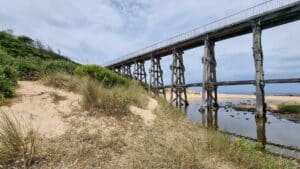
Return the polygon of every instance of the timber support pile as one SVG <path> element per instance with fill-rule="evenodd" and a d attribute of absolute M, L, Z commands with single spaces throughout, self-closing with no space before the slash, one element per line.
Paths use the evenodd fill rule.
<path fill-rule="evenodd" d="M 133 75 L 134 73 L 134 79 L 140 81 L 140 82 L 145 84 L 147 83 L 146 74 L 144 63 L 144 61 L 136 61 L 134 65 L 134 70 Z"/>
<path fill-rule="evenodd" d="M 170 68 L 172 72 L 171 79 L 172 84 L 171 93 L 171 98 L 170 100 L 171 104 L 176 106 L 177 108 L 181 108 L 182 106 L 186 107 L 188 104 L 186 91 L 186 87 L 184 87 L 185 83 L 185 74 L 184 76 L 185 68 L 183 62 L 183 56 L 182 58 L 183 53 L 182 51 L 178 51 L 174 50 L 173 53 L 173 61 L 171 65 L 170 64 Z"/>
<path fill-rule="evenodd" d="M 256 89 L 256 108 L 257 114 L 256 114 L 258 118 L 265 118 L 266 114 L 266 105 L 265 100 L 264 85 L 265 87 L 264 79 L 263 60 L 263 54 L 261 41 L 262 29 L 261 31 L 260 21 L 256 21 L 258 22 L 253 22 L 253 54 L 255 63 L 256 77 L 256 85 L 255 83 Z"/>
<path fill-rule="evenodd" d="M 202 59 L 203 67 L 203 79 L 202 98 L 202 108 L 204 109 L 205 107 L 209 109 L 217 108 L 218 106 L 217 93 L 217 86 L 213 84 L 216 83 L 216 64 L 215 53 L 214 49 L 215 43 L 207 38 L 204 41 L 204 55 Z"/>
<path fill-rule="evenodd" d="M 153 93 L 157 95 L 162 94 L 163 94 L 164 98 L 165 96 L 166 98 L 165 91 L 163 80 L 163 71 L 162 71 L 160 62 L 161 58 L 151 56 L 151 63 L 149 72 L 150 74 L 150 83 L 149 88 Z"/>
<path fill-rule="evenodd" d="M 117 73 L 121 74 L 121 67 L 118 67 L 114 68 L 114 71 Z"/>
<path fill-rule="evenodd" d="M 132 77 L 131 70 L 131 65 L 123 65 L 121 68 L 122 72 L 121 73 L 123 76 Z"/>

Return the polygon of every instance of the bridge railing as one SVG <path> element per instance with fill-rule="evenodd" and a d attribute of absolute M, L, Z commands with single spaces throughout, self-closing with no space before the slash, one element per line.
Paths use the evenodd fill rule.
<path fill-rule="evenodd" d="M 224 27 L 254 16 L 262 14 L 265 12 L 274 10 L 288 5 L 295 2 L 300 1 L 298 0 L 269 0 L 267 1 L 241 11 L 225 17 L 214 21 L 192 30 L 175 36 L 165 40 L 159 42 L 134 52 L 118 58 L 110 62 L 105 64 L 105 66 L 109 66 L 123 61 L 128 60 L 147 53 L 154 51 L 167 46 L 181 42 L 186 40 L 191 39 L 212 30 Z"/>

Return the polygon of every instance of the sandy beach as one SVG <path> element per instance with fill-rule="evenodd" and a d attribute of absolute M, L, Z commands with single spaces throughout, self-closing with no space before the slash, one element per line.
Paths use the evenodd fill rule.
<path fill-rule="evenodd" d="M 300 96 L 281 96 L 274 95 L 270 96 L 266 96 L 266 100 L 267 104 L 280 104 L 284 103 L 289 104 L 300 104 Z M 221 101 L 243 100 L 251 100 L 255 99 L 255 95 L 245 94 L 232 94 L 218 93 L 218 99 Z M 187 93 L 188 101 L 194 101 L 201 100 L 202 98 L 202 94 L 199 92 L 192 90 L 187 90 Z M 166 96 L 169 101 L 170 98 L 170 90 L 166 90 Z"/>

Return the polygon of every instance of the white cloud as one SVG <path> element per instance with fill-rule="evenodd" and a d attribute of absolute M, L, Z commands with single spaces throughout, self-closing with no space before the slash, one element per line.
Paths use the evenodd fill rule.
<path fill-rule="evenodd" d="M 180 0 L 165 1 L 157 0 L 84 0 L 42 0 L 0 0 L 0 29 L 13 28 L 17 34 L 25 34 L 37 39 L 41 40 L 54 48 L 59 48 L 63 53 L 71 58 L 84 63 L 94 63 L 101 64 L 154 43 L 184 32 L 230 14 L 234 13 L 257 3 L 263 2 L 263 0 L 240 1 L 224 0 L 213 0 L 209 1 L 189 0 L 184 1 Z M 297 38 L 300 32 L 300 21 L 275 28 L 267 30 L 263 32 L 263 46 L 265 58 L 265 68 L 267 76 L 273 76 L 276 72 L 284 77 L 290 75 L 299 74 L 299 68 L 300 53 L 298 49 L 300 42 L 300 38 Z M 250 34 L 248 35 L 216 43 L 216 52 L 218 64 L 218 78 L 222 80 L 231 79 L 253 79 L 254 71 L 254 67 L 251 48 L 252 46 L 252 38 Z M 201 47 L 185 52 L 184 61 L 186 63 L 187 79 L 188 82 L 197 82 L 201 80 L 202 74 L 201 58 L 204 52 Z M 169 83 L 169 68 L 165 68 L 166 82 Z M 170 65 L 170 58 L 163 60 L 164 67 Z M 295 69 L 286 69 L 291 66 Z"/>

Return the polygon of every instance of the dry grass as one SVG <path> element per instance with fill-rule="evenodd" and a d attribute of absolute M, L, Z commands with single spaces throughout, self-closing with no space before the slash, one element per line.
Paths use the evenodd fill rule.
<path fill-rule="evenodd" d="M 98 116 L 105 115 L 122 116 L 127 115 L 129 111 L 128 108 L 129 105 L 135 105 L 139 107 L 146 107 L 148 100 L 147 94 L 145 89 L 136 81 L 129 81 L 130 85 L 122 86 L 117 86 L 108 88 L 103 86 L 100 82 L 86 77 L 79 77 L 62 73 L 53 73 L 55 74 L 50 74 L 44 77 L 42 81 L 47 85 L 63 89 L 70 91 L 82 93 L 83 97 L 82 105 L 83 109 L 88 111 L 90 115 Z"/>
<path fill-rule="evenodd" d="M 17 167 L 27 168 L 32 165 L 36 154 L 36 137 L 35 133 L 29 125 L 20 122 L 18 119 L 9 117 L 6 113 L 1 113 L 0 118 L 0 167 L 6 168 Z"/>
<path fill-rule="evenodd" d="M 85 124 L 80 124 L 74 121 L 75 128 L 83 125 L 85 129 L 79 132 L 72 130 L 61 137 L 51 140 L 47 140 L 44 148 L 45 160 L 41 165 L 35 168 L 127 168 L 131 169 L 142 168 L 210 168 L 233 168 L 258 169 L 262 168 L 267 169 L 296 168 L 296 164 L 292 161 L 260 152 L 260 144 L 250 144 L 244 140 L 240 140 L 234 141 L 222 134 L 218 132 L 202 128 L 188 120 L 182 111 L 172 108 L 163 100 L 158 97 L 159 106 L 156 110 L 156 120 L 152 126 L 146 126 L 134 116 L 127 112 L 127 106 L 131 104 L 141 107 L 145 106 L 147 102 L 147 95 L 144 89 L 134 82 L 128 87 L 122 87 L 104 88 L 99 83 L 92 80 L 85 80 L 81 89 L 84 98 L 83 107 L 91 112 L 93 116 L 100 116 L 97 120 L 97 124 L 101 124 L 108 120 L 107 125 L 93 126 L 96 131 L 91 133 L 88 128 L 92 126 Z M 90 121 L 93 117 L 87 116 L 85 121 Z M 85 115 L 79 114 L 80 118 Z"/>
<path fill-rule="evenodd" d="M 70 168 L 74 169 L 91 168 L 127 168 L 129 160 L 127 160 L 128 152 L 129 154 L 134 150 L 128 147 L 132 145 L 134 137 L 128 137 L 129 133 L 140 130 L 141 128 L 142 121 L 134 116 L 130 115 L 122 117 L 122 119 L 116 118 L 109 116 L 102 117 L 97 119 L 97 122 L 91 125 L 89 120 L 93 119 L 93 117 L 87 116 L 87 121 L 80 123 L 81 130 L 77 130 L 78 121 L 76 120 L 72 124 L 74 128 L 70 130 L 60 137 L 50 139 L 46 139 L 41 142 L 45 145 L 41 148 L 40 153 L 43 160 L 33 166 L 33 168 Z M 80 115 L 81 118 L 84 115 Z"/>
<path fill-rule="evenodd" d="M 51 98 L 52 96 L 53 102 L 53 103 L 57 104 L 61 101 L 65 100 L 68 98 L 66 96 L 62 96 L 54 92 L 53 92 L 51 93 L 50 94 Z"/>
<path fill-rule="evenodd" d="M 90 115 L 97 116 L 106 115 L 119 116 L 123 116 L 128 114 L 128 106 L 129 102 L 127 96 L 123 95 L 119 92 L 116 92 L 116 90 L 103 88 L 97 81 L 89 79 L 90 80 L 85 81 L 82 90 L 83 99 L 82 103 L 82 107 L 89 112 Z"/>
<path fill-rule="evenodd" d="M 70 75 L 66 73 L 62 72 L 58 72 L 54 73 L 45 75 L 42 79 L 42 82 L 46 85 L 51 86 L 69 91 L 75 92 L 79 92 L 81 88 L 81 82 L 84 81 L 84 78 L 77 76 Z"/>
<path fill-rule="evenodd" d="M 170 107 L 168 104 L 161 100 L 161 104 L 156 113 L 158 117 L 155 124 L 144 139 L 142 146 L 134 156 L 134 168 L 161 168 L 225 168 L 229 166 L 229 168 L 247 168 L 252 169 L 269 168 L 276 169 L 293 168 L 294 164 L 289 160 L 284 159 L 260 152 L 260 144 L 251 144 L 244 140 L 233 141 L 226 136 L 216 131 L 204 129 L 186 119 L 183 113 Z"/>

